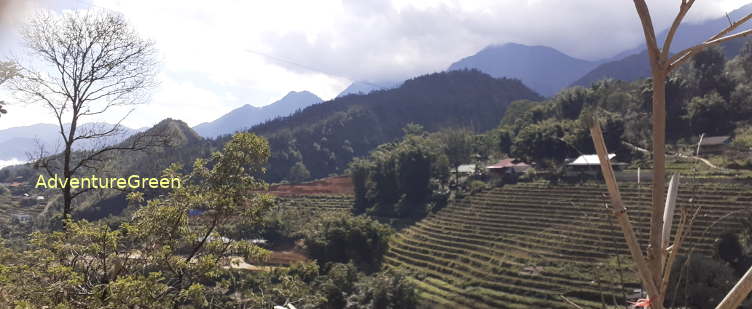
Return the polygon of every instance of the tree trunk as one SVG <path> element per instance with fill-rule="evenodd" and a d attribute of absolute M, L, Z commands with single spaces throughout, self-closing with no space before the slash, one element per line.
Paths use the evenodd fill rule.
<path fill-rule="evenodd" d="M 648 255 L 648 261 L 653 277 L 654 282 L 658 285 L 661 281 L 662 267 L 662 230 L 665 202 L 664 196 L 665 192 L 665 152 L 666 110 L 665 106 L 666 98 L 666 79 L 667 73 L 663 70 L 658 69 L 653 71 L 653 86 L 652 127 L 654 165 L 653 169 L 652 198 L 652 211 L 650 223 L 650 235 Z M 653 307 L 658 309 L 659 304 L 655 304 Z M 659 294 L 658 300 L 662 299 Z"/>

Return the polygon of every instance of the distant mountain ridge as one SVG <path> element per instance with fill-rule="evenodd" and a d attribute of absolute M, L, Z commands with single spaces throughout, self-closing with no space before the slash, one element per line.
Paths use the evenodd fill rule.
<path fill-rule="evenodd" d="M 271 104 L 261 107 L 257 107 L 247 104 L 232 111 L 211 122 L 204 122 L 192 128 L 202 137 L 209 138 L 230 134 L 246 129 L 263 122 L 279 117 L 288 115 L 314 104 L 322 102 L 320 98 L 311 92 L 305 91 L 296 92 L 292 91 L 279 100 Z"/>
<path fill-rule="evenodd" d="M 301 161 L 314 179 L 343 172 L 354 158 L 366 155 L 376 147 L 400 137 L 404 134 L 402 129 L 409 123 L 419 124 L 427 131 L 435 131 L 447 128 L 462 127 L 481 132 L 497 127 L 508 105 L 514 100 L 539 100 L 543 98 L 516 79 L 494 78 L 477 70 L 456 70 L 419 76 L 406 81 L 397 88 L 371 92 L 366 95 L 348 95 L 314 105 L 287 117 L 282 117 L 256 126 L 248 130 L 268 139 L 272 152 L 266 179 L 271 182 L 284 181 L 293 165 Z M 228 137 L 222 137 L 216 141 L 222 144 Z"/>
<path fill-rule="evenodd" d="M 386 90 L 395 88 L 399 86 L 402 82 L 376 82 L 356 81 L 352 83 L 345 89 L 337 95 L 337 98 L 352 94 L 359 95 L 366 95 L 373 91 L 380 90 Z"/>
<path fill-rule="evenodd" d="M 610 78 L 628 81 L 632 81 L 650 76 L 650 71 L 647 52 L 643 43 L 639 46 L 619 54 L 628 55 L 623 58 L 601 64 L 571 84 L 571 86 L 588 86 L 599 80 Z M 728 26 L 728 19 L 725 16 L 699 23 L 685 24 L 681 25 L 671 45 L 671 52 L 675 53 L 703 42 Z M 742 39 L 736 39 L 722 44 L 726 57 L 731 58 L 737 55 L 742 46 L 748 40 Z M 728 14 L 731 20 L 737 20 L 752 12 L 752 4 L 748 4 Z M 668 28 L 657 35 L 660 45 L 664 42 L 667 36 Z M 746 27 L 742 26 L 739 28 L 746 29 L 750 27 L 748 22 Z"/>
<path fill-rule="evenodd" d="M 27 160 L 27 153 L 33 153 L 39 151 L 39 146 L 43 146 L 47 152 L 54 153 L 58 150 L 62 150 L 62 138 L 59 132 L 59 126 L 52 124 L 35 124 L 27 126 L 16 127 L 0 130 L 0 160 L 9 160 L 14 159 L 23 160 Z M 99 146 L 115 144 L 142 130 L 132 129 L 121 125 L 122 134 L 120 134 L 95 141 L 91 140 L 83 140 L 73 145 L 75 150 L 84 149 L 88 149 Z M 115 125 L 106 123 L 87 123 L 80 125 L 77 129 L 78 132 L 84 132 L 91 129 L 104 130 L 110 129 Z"/>
<path fill-rule="evenodd" d="M 448 69 L 450 71 L 462 69 L 477 69 L 494 77 L 503 77 L 519 79 L 527 86 L 539 93 L 548 96 L 552 96 L 598 65 L 600 63 L 575 58 L 567 55 L 555 49 L 544 46 L 530 46 L 513 43 L 488 46 L 474 55 L 462 59 L 452 64 Z"/>

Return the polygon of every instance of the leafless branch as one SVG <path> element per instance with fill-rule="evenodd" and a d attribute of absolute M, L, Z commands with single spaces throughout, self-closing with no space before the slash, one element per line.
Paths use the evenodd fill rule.
<path fill-rule="evenodd" d="M 63 178 L 72 178 L 81 168 L 96 169 L 113 151 L 144 150 L 152 147 L 157 139 L 143 135 L 115 145 L 110 141 L 105 140 L 123 133 L 122 121 L 131 113 L 126 114 L 113 126 L 82 126 L 86 117 L 111 113 L 113 107 L 145 103 L 146 92 L 156 85 L 156 50 L 152 41 L 141 39 L 120 14 L 107 11 L 88 10 L 62 13 L 38 12 L 22 28 L 21 33 L 28 55 L 34 56 L 47 66 L 37 70 L 32 64 L 19 65 L 17 77 L 11 80 L 11 88 L 22 100 L 47 107 L 55 116 L 63 145 L 62 154 L 47 158 L 44 149 L 40 149 L 36 165 L 44 168 L 49 173 L 60 170 Z M 84 192 L 71 192 L 70 187 L 63 188 L 64 216 L 71 214 L 72 199 Z M 90 143 L 82 149 L 81 144 Z"/>

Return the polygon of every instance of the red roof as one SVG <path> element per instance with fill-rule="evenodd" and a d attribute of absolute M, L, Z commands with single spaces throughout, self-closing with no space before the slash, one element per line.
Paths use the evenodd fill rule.
<path fill-rule="evenodd" d="M 529 165 L 522 162 L 516 163 L 515 164 L 515 159 L 502 159 L 504 160 L 500 160 L 498 163 L 485 167 L 488 169 L 497 169 L 515 167 L 524 167 L 529 166 Z"/>

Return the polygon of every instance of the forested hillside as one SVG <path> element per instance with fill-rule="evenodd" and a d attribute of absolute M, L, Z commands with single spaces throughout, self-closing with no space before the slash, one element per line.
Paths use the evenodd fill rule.
<path fill-rule="evenodd" d="M 402 128 L 409 123 L 421 124 L 427 131 L 436 131 L 442 128 L 463 127 L 480 133 L 496 127 L 509 104 L 516 100 L 539 100 L 540 96 L 525 86 L 519 80 L 493 78 L 476 70 L 462 70 L 427 75 L 408 80 L 400 88 L 372 92 L 367 95 L 350 95 L 312 106 L 291 116 L 276 119 L 250 129 L 254 133 L 266 137 L 269 141 L 272 153 L 269 163 L 268 181 L 275 182 L 301 174 L 310 176 L 302 178 L 319 178 L 344 171 L 353 158 L 365 155 L 379 145 L 403 136 Z"/>

